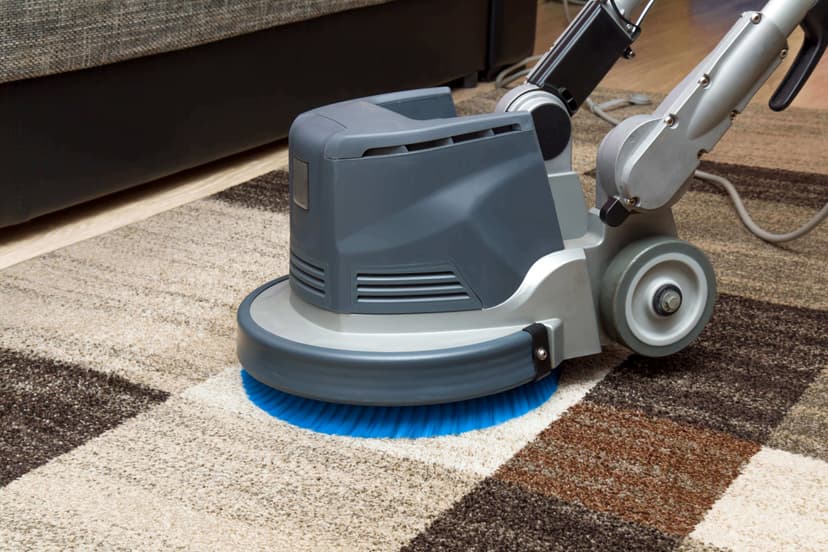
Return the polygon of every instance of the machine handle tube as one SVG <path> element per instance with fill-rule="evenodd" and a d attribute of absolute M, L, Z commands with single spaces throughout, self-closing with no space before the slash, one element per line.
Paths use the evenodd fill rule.
<path fill-rule="evenodd" d="M 536 65 L 527 78 L 528 82 L 558 97 L 565 105 L 570 114 L 574 114 L 607 74 L 619 58 L 631 55 L 630 46 L 640 34 L 640 28 L 629 22 L 628 16 L 643 0 L 590 0 L 552 47 Z"/>

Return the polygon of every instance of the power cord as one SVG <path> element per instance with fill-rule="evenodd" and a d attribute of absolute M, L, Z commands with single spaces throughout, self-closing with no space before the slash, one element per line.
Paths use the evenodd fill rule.
<path fill-rule="evenodd" d="M 769 232 L 755 223 L 746 208 L 738 191 L 731 181 L 723 177 L 697 169 L 693 175 L 699 179 L 717 185 L 727 193 L 732 202 L 738 216 L 743 225 L 754 235 L 764 241 L 771 243 L 784 243 L 803 237 L 812 231 L 828 218 L 828 203 L 805 224 L 793 231 L 781 234 Z M 645 94 L 635 93 L 627 98 L 612 100 L 598 104 L 588 97 L 585 102 L 591 113 L 612 125 L 617 126 L 621 121 L 611 116 L 606 112 L 632 105 L 647 105 L 651 103 L 649 98 Z M 495 81 L 496 88 L 505 88 L 530 73 L 532 67 L 543 55 L 529 57 L 505 69 L 498 74 Z M 561 0 L 567 21 L 571 23 L 570 2 L 574 4 L 583 5 L 584 1 L 576 0 Z"/>
<path fill-rule="evenodd" d="M 572 16 L 570 10 L 570 4 L 569 0 L 561 0 L 563 7 L 566 19 L 570 22 L 572 21 Z M 578 2 L 573 0 L 573 4 L 582 5 L 585 3 L 583 2 Z"/>
<path fill-rule="evenodd" d="M 495 87 L 499 89 L 507 88 L 511 84 L 520 79 L 528 75 L 532 71 L 532 66 L 539 61 L 542 55 L 534 55 L 526 58 L 500 71 L 496 77 L 495 82 Z"/>
<path fill-rule="evenodd" d="M 828 217 L 828 203 L 805 224 L 794 231 L 782 234 L 772 233 L 762 228 L 755 223 L 748 212 L 739 193 L 733 184 L 726 178 L 703 171 L 697 169 L 695 177 L 718 185 L 727 192 L 741 221 L 749 231 L 762 240 L 771 243 L 781 243 L 791 241 L 804 236 L 812 231 Z"/>

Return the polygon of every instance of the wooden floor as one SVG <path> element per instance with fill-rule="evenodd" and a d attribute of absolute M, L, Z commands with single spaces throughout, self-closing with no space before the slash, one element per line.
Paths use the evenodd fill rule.
<path fill-rule="evenodd" d="M 212 194 L 285 164 L 287 155 L 286 142 L 277 143 L 90 203 L 39 218 L 29 223 L 0 230 L 0 269 L 39 255 L 149 217 L 160 212 Z M 654 92 L 667 92 L 706 55 L 730 27 L 742 11 L 760 8 L 765 1 L 741 0 L 658 0 L 644 26 L 642 36 L 635 45 L 636 58 L 619 62 L 602 85 L 607 87 Z M 565 26 L 566 22 L 560 2 L 549 2 L 539 6 L 536 39 L 536 53 L 545 52 Z M 828 60 L 824 60 L 794 104 L 799 107 L 828 109 Z M 784 74 L 780 69 L 754 100 L 765 102 Z M 460 90 L 455 94 L 458 99 L 471 95 L 474 90 Z M 802 38 L 798 32 L 790 42 L 795 50 Z"/>
<path fill-rule="evenodd" d="M 621 60 L 601 84 L 606 87 L 664 93 L 669 91 L 709 53 L 744 11 L 761 9 L 767 0 L 658 0 L 642 26 L 642 34 L 633 47 L 637 56 L 631 60 Z M 560 2 L 548 2 L 539 6 L 536 39 L 536 54 L 546 51 L 567 25 Z M 807 108 L 828 109 L 828 59 L 824 59 L 792 105 Z M 802 40 L 802 33 L 798 29 L 790 40 L 791 54 L 757 95 L 753 101 L 766 103 L 791 64 Z M 576 6 L 571 13 L 577 13 Z"/>

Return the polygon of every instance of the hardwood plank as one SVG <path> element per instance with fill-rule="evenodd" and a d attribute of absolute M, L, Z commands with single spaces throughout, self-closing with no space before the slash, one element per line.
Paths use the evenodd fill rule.
<path fill-rule="evenodd" d="M 744 11 L 761 8 L 765 2 L 761 0 L 738 0 L 727 2 L 716 0 L 657 0 L 634 47 L 637 55 L 633 60 L 620 60 L 601 85 L 605 87 L 667 93 L 711 51 Z M 558 2 L 547 2 L 539 6 L 535 53 L 545 52 L 566 26 L 562 5 Z M 828 97 L 824 92 L 828 84 L 828 60 L 823 60 L 793 104 L 798 107 L 828 109 Z M 789 67 L 802 41 L 802 33 L 798 29 L 790 39 L 791 54 L 756 96 L 754 102 L 766 103 Z M 577 13 L 577 6 L 572 6 L 572 13 Z"/>

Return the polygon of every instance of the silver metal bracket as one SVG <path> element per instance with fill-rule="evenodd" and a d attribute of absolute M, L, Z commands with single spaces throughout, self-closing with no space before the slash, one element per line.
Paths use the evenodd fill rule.
<path fill-rule="evenodd" d="M 758 90 L 778 67 L 787 52 L 787 38 L 799 23 L 790 14 L 806 11 L 812 0 L 771 0 L 761 12 L 746 12 L 719 44 L 668 96 L 652 114 L 631 117 L 613 129 L 606 137 L 599 148 L 597 166 L 598 197 L 613 204 L 615 214 L 623 215 L 622 209 L 632 212 L 646 212 L 668 207 L 680 199 L 685 191 L 702 155 L 712 150 L 731 126 L 735 115 L 742 112 Z"/>

